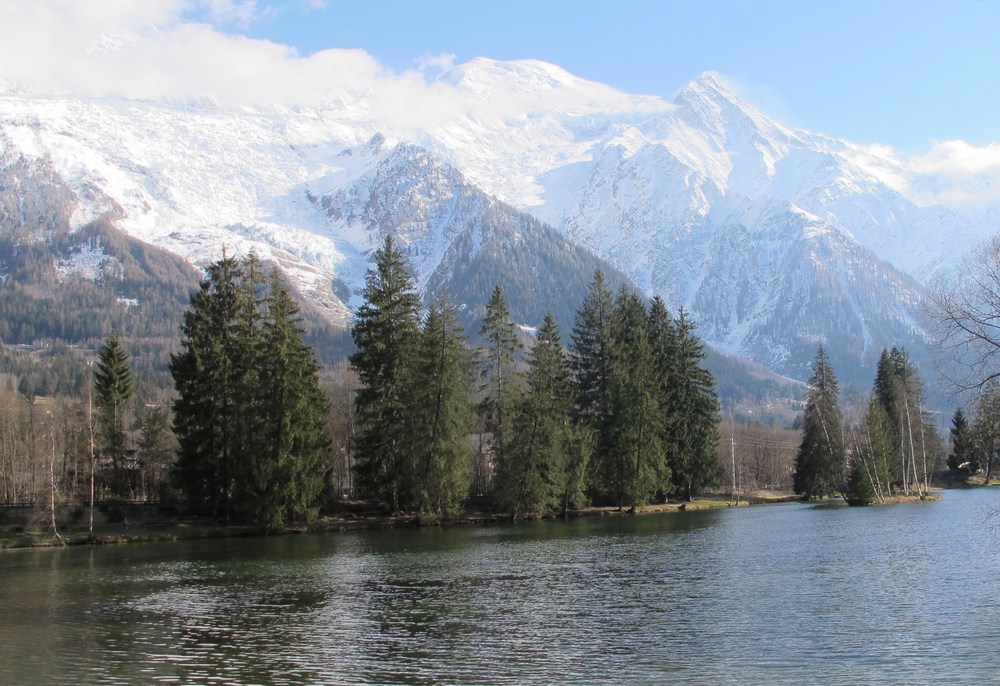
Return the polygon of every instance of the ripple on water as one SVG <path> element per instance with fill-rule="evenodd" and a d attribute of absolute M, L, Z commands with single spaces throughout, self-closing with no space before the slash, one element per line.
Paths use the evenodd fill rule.
<path fill-rule="evenodd" d="M 514 684 L 537 683 L 782 683 L 989 682 L 998 678 L 1000 580 L 996 540 L 978 530 L 978 514 L 990 492 L 947 493 L 942 503 L 855 510 L 790 505 L 719 512 L 448 529 L 433 529 L 158 546 L 128 546 L 132 551 L 64 551 L 0 569 L 4 620 L 0 625 L 0 669 L 12 683 L 397 683 Z"/>

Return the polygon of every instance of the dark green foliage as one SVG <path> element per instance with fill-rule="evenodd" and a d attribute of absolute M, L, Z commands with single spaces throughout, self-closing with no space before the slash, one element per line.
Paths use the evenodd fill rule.
<path fill-rule="evenodd" d="M 327 400 L 319 385 L 319 367 L 310 348 L 305 343 L 298 307 L 277 275 L 272 273 L 259 333 L 251 330 L 250 335 L 258 339 L 260 353 L 252 382 L 255 390 L 249 410 L 254 420 L 247 427 L 254 439 L 250 452 L 249 500 L 253 520 L 268 526 L 278 526 L 288 521 L 311 522 L 315 519 L 328 465 L 330 440 L 326 432 Z"/>
<path fill-rule="evenodd" d="M 978 462 L 971 444 L 971 431 L 962 409 L 958 408 L 953 417 L 950 431 L 952 450 L 947 459 L 948 468 L 955 472 L 968 462 L 966 469 L 971 473 L 978 471 Z"/>
<path fill-rule="evenodd" d="M 184 316 L 181 352 L 171 358 L 171 368 L 177 394 L 173 409 L 173 428 L 180 444 L 176 468 L 177 484 L 193 504 L 202 507 L 215 516 L 229 519 L 232 513 L 236 462 L 243 444 L 235 405 L 242 389 L 237 386 L 238 370 L 234 369 L 234 359 L 237 354 L 234 336 L 237 320 L 238 287 L 242 279 L 242 268 L 235 259 L 225 258 L 208 267 L 207 277 L 191 297 L 191 306 Z"/>
<path fill-rule="evenodd" d="M 574 416 L 578 426 L 587 431 L 592 437 L 593 458 L 590 463 L 590 468 L 593 473 L 592 481 L 602 485 L 596 489 L 603 497 L 608 492 L 606 479 L 612 470 L 609 460 L 612 453 L 610 417 L 611 407 L 612 348 L 613 344 L 612 321 L 614 310 L 613 294 L 608 290 L 602 271 L 597 271 L 577 312 L 572 335 L 570 359 L 576 390 Z"/>
<path fill-rule="evenodd" d="M 887 428 L 893 451 L 891 481 L 895 484 L 900 484 L 904 493 L 909 494 L 914 488 L 925 495 L 928 486 L 929 476 L 938 457 L 932 448 L 938 444 L 934 438 L 936 431 L 927 425 L 926 413 L 923 408 L 924 401 L 922 383 L 915 367 L 906 351 L 896 346 L 889 351 L 883 350 L 879 360 L 872 395 L 887 417 Z"/>
<path fill-rule="evenodd" d="M 611 321 L 612 349 L 609 391 L 609 414 L 610 434 L 601 472 L 607 493 L 620 508 L 627 505 L 632 509 L 647 502 L 658 493 L 666 492 L 669 476 L 660 428 L 661 416 L 656 390 L 658 379 L 645 306 L 641 298 L 623 287 L 617 295 Z"/>
<path fill-rule="evenodd" d="M 608 289 L 602 271 L 597 271 L 577 312 L 572 335 L 571 363 L 577 388 L 576 416 L 579 421 L 597 430 L 607 421 L 612 360 L 612 332 L 611 325 L 614 308 L 613 295 Z"/>
<path fill-rule="evenodd" d="M 483 395 L 479 408 L 479 414 L 483 421 L 485 431 L 491 435 L 490 445 L 495 461 L 503 462 L 505 442 L 510 429 L 505 421 L 514 389 L 506 387 L 513 376 L 514 354 L 519 346 L 514 330 L 514 326 L 501 287 L 496 285 L 491 294 L 479 333 L 486 346 L 482 353 L 484 383 L 480 389 Z"/>
<path fill-rule="evenodd" d="M 635 506 L 677 490 L 687 499 L 717 480 L 720 470 L 716 449 L 718 412 L 713 376 L 702 366 L 705 356 L 700 342 L 693 334 L 694 328 L 681 311 L 677 320 L 672 320 L 661 298 L 652 299 L 648 313 L 640 297 L 622 287 L 615 302 L 604 285 L 603 277 L 598 271 L 579 310 L 573 336 L 572 364 L 577 387 L 576 417 L 578 425 L 591 431 L 594 455 L 591 464 L 592 489 L 599 498 L 622 507 Z"/>
<path fill-rule="evenodd" d="M 845 501 L 851 506 L 864 505 L 870 505 L 875 501 L 876 493 L 871 476 L 863 459 L 853 460 L 848 471 L 846 486 L 843 493 Z"/>
<path fill-rule="evenodd" d="M 410 382 L 409 406 L 413 416 L 409 423 L 412 428 L 413 468 L 411 487 L 405 489 L 414 508 L 423 513 L 442 515 L 455 515 L 468 496 L 471 482 L 471 444 L 469 438 L 472 431 L 474 417 L 471 394 L 474 363 L 454 308 L 443 298 L 429 309 L 418 342 L 418 349 Z"/>
<path fill-rule="evenodd" d="M 174 408 L 174 430 L 180 446 L 175 471 L 177 484 L 193 503 L 222 518 L 245 518 L 268 528 L 291 520 L 308 522 L 315 516 L 328 457 L 329 440 L 325 432 L 325 399 L 319 388 L 318 365 L 303 338 L 297 307 L 276 275 L 266 280 L 258 260 L 252 255 L 241 262 L 228 257 L 210 266 L 184 317 L 182 351 L 173 357 L 171 367 L 177 392 Z"/>
<path fill-rule="evenodd" d="M 352 331 L 357 350 L 350 361 L 359 378 L 356 400 L 358 426 L 356 447 L 358 486 L 361 493 L 380 500 L 396 514 L 401 511 L 407 474 L 412 473 L 412 447 L 408 441 L 407 376 L 412 368 L 419 332 L 419 301 L 402 252 L 396 246 L 390 234 L 375 255 L 374 267 L 367 272 L 363 306 L 359 309 Z"/>
<path fill-rule="evenodd" d="M 804 419 L 802 440 L 795 460 L 794 491 L 805 500 L 832 495 L 843 488 L 846 475 L 846 457 L 841 413 L 838 402 L 839 388 L 834 372 L 827 362 L 825 351 L 822 345 L 817 352 L 809 385 Z"/>
<path fill-rule="evenodd" d="M 517 403 L 513 421 L 516 440 L 512 441 L 503 457 L 496 462 L 495 495 L 498 508 L 515 518 L 542 515 L 561 505 L 565 509 L 570 501 L 579 497 L 580 478 L 583 473 L 586 447 L 574 432 L 571 417 L 573 398 L 570 370 L 554 318 L 547 315 L 528 356 L 526 388 Z"/>
<path fill-rule="evenodd" d="M 110 336 L 100 350 L 94 373 L 94 386 L 96 391 L 99 446 L 101 455 L 111 461 L 112 469 L 111 491 L 115 495 L 128 498 L 132 495 L 125 473 L 127 445 L 126 420 L 127 405 L 134 393 L 134 382 L 129 363 L 129 357 L 116 336 Z"/>
<path fill-rule="evenodd" d="M 695 327 L 681 309 L 676 320 L 668 320 L 665 306 L 657 297 L 651 303 L 650 325 L 655 357 L 657 361 L 656 373 L 660 415 L 663 419 L 662 442 L 666 449 L 673 491 L 687 501 L 707 487 L 717 483 L 721 470 L 717 449 L 719 404 L 714 390 L 714 377 L 704 366 L 705 355 L 701 342 L 694 334 Z"/>

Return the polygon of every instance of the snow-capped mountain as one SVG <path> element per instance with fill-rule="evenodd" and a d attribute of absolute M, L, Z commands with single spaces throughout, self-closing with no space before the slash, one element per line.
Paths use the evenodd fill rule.
<path fill-rule="evenodd" d="M 419 285 L 429 294 L 444 289 L 471 310 L 481 287 L 519 271 L 525 296 L 534 289 L 541 313 L 557 306 L 571 311 L 579 304 L 575 286 L 559 292 L 568 272 L 617 267 L 647 294 L 660 293 L 672 308 L 686 308 L 707 341 L 801 379 L 819 341 L 846 362 L 870 364 L 883 346 L 920 340 L 921 285 L 993 230 L 988 211 L 975 220 L 943 206 L 922 206 L 908 195 L 915 173 L 885 151 L 787 127 L 752 109 L 711 73 L 680 88 L 673 100 L 625 94 L 541 62 L 476 60 L 441 74 L 409 117 L 380 111 L 362 98 L 309 109 L 270 107 L 229 109 L 203 104 L 0 94 L 0 167 L 44 158 L 73 194 L 72 229 L 104 216 L 130 235 L 203 265 L 228 252 L 254 251 L 283 268 L 296 287 L 332 322 L 343 326 L 358 298 L 370 253 L 389 230 L 406 243 Z M 510 268 L 535 258 L 531 268 Z"/>

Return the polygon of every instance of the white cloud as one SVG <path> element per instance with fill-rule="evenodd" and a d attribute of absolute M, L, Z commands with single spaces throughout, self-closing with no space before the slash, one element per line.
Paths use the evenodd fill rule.
<path fill-rule="evenodd" d="M 983 174 L 995 175 L 1000 174 L 1000 143 L 993 143 L 979 148 L 961 140 L 937 142 L 928 154 L 915 157 L 910 161 L 916 170 L 931 173 L 937 173 L 958 178 L 969 178 Z"/>
<path fill-rule="evenodd" d="M 436 55 L 424 54 L 417 58 L 416 63 L 417 70 L 423 72 L 431 72 L 446 71 L 452 68 L 455 64 L 456 56 L 450 52 Z"/>
<path fill-rule="evenodd" d="M 992 143 L 985 146 L 975 146 L 960 140 L 936 142 L 928 153 L 911 157 L 903 162 L 911 173 L 911 190 L 925 204 L 938 203 L 962 209 L 980 209 L 1000 205 L 1000 143 Z"/>
<path fill-rule="evenodd" d="M 186 21 L 189 11 L 214 23 L 242 25 L 262 16 L 257 3 L 250 0 L 142 0 L 104 0 L 84 3 L 76 0 L 10 0 L 0 5 L 0 85 L 39 94 L 107 95 L 148 99 L 177 99 L 204 98 L 232 106 L 265 102 L 290 105 L 309 105 L 330 97 L 336 100 L 358 96 L 392 78 L 369 54 L 358 50 L 327 50 L 301 58 L 292 47 L 222 33 L 208 23 Z"/>
<path fill-rule="evenodd" d="M 241 28 L 245 28 L 258 18 L 260 13 L 256 0 L 197 0 L 194 5 L 206 14 L 212 24 L 234 25 Z"/>

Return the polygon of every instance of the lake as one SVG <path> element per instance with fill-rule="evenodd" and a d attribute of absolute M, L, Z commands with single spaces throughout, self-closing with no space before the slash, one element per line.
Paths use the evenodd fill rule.
<path fill-rule="evenodd" d="M 3 552 L 0 561 L 0 684 L 495 684 L 1000 683 L 1000 533 L 990 529 L 989 512 L 1000 505 L 1000 490 L 947 491 L 940 502 L 853 509 L 797 503 L 723 510 L 494 525 Z"/>

